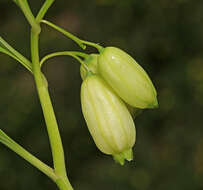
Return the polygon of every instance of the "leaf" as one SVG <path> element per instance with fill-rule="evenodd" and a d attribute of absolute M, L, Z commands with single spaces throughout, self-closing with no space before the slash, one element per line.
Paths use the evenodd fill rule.
<path fill-rule="evenodd" d="M 10 144 L 10 139 L 0 128 L 0 142 L 6 145 Z"/>
<path fill-rule="evenodd" d="M 0 38 L 0 52 L 8 55 L 16 60 L 20 63 L 31 72 L 32 72 L 32 66 L 29 60 L 22 55 L 12 47 L 1 37 Z"/>
<path fill-rule="evenodd" d="M 0 52 L 1 52 L 8 55 L 16 60 L 22 64 L 22 61 L 19 59 L 14 55 L 7 50 L 1 47 L 0 48 Z"/>

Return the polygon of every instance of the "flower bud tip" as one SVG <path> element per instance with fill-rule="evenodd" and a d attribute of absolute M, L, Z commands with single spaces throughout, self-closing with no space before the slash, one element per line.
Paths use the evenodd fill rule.
<path fill-rule="evenodd" d="M 129 149 L 121 153 L 113 155 L 113 157 L 115 161 L 116 162 L 123 166 L 125 162 L 125 158 L 127 161 L 132 161 L 133 159 L 133 154 L 132 149 Z"/>
<path fill-rule="evenodd" d="M 156 98 L 153 104 L 152 104 L 147 107 L 152 108 L 158 108 L 159 106 L 157 98 Z"/>

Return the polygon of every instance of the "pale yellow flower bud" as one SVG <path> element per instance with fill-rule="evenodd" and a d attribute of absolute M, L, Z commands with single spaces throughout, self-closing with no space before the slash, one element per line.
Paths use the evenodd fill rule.
<path fill-rule="evenodd" d="M 98 69 L 100 74 L 105 80 L 115 91 L 125 102 L 134 107 L 141 108 L 153 108 L 158 106 L 157 97 L 156 91 L 149 77 L 142 67 L 129 55 L 123 51 L 117 48 L 113 47 L 106 47 L 101 53 L 98 59 Z"/>
<path fill-rule="evenodd" d="M 126 106 L 118 96 L 113 92 L 111 88 L 102 78 L 97 75 L 89 75 L 83 82 L 81 88 L 81 97 L 82 111 L 87 124 L 89 130 L 94 141 L 97 146 L 103 153 L 113 155 L 114 159 L 121 164 L 124 164 L 125 159 L 130 161 L 133 157 L 132 152 L 132 148 L 135 143 L 136 137 L 136 133 L 134 123 L 132 118 Z"/>

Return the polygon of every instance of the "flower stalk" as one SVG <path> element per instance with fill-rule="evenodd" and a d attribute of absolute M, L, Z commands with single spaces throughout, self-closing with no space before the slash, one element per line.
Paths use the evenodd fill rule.
<path fill-rule="evenodd" d="M 39 97 L 43 112 L 46 124 L 50 142 L 52 152 L 54 167 L 55 174 L 58 176 L 57 184 L 61 190 L 71 190 L 73 189 L 67 177 L 66 171 L 64 154 L 63 147 L 59 131 L 58 126 L 53 108 L 51 100 L 49 95 L 47 83 L 45 82 L 45 78 L 41 71 L 40 67 L 39 56 L 39 49 L 38 45 L 39 41 L 39 34 L 32 30 L 31 31 L 31 51 L 33 68 L 33 72 L 36 85 Z"/>
<path fill-rule="evenodd" d="M 30 23 L 31 25 L 31 47 L 32 67 L 33 73 L 36 85 L 37 90 L 42 108 L 49 137 L 49 139 L 51 147 L 53 159 L 54 169 L 55 174 L 57 177 L 56 183 L 60 189 L 61 190 L 71 190 L 73 189 L 67 177 L 66 170 L 64 154 L 63 147 L 56 119 L 52 104 L 49 94 L 48 89 L 48 84 L 44 75 L 42 74 L 40 65 L 39 54 L 39 36 L 41 29 L 40 30 L 36 30 L 36 28 L 40 26 L 38 22 L 42 19 L 49 7 L 52 3 L 51 1 L 47 0 L 40 11 L 37 18 L 34 23 Z M 31 12 L 29 12 L 31 18 L 33 17 Z"/>

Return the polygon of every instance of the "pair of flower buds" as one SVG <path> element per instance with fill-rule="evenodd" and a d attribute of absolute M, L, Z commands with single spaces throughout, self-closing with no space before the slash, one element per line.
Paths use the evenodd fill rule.
<path fill-rule="evenodd" d="M 132 110 L 148 108 L 154 108 L 158 106 L 156 91 L 150 79 L 144 70 L 133 58 L 123 51 L 114 47 L 106 47 L 98 54 L 92 54 L 88 56 L 85 61 L 85 66 L 81 65 L 80 71 L 83 82 L 81 88 L 81 97 L 82 111 L 90 133 L 93 138 L 96 145 L 102 152 L 113 156 L 115 161 L 123 165 L 125 160 L 131 161 L 133 157 L 132 147 L 134 146 L 136 139 L 136 131 L 132 115 Z"/>

